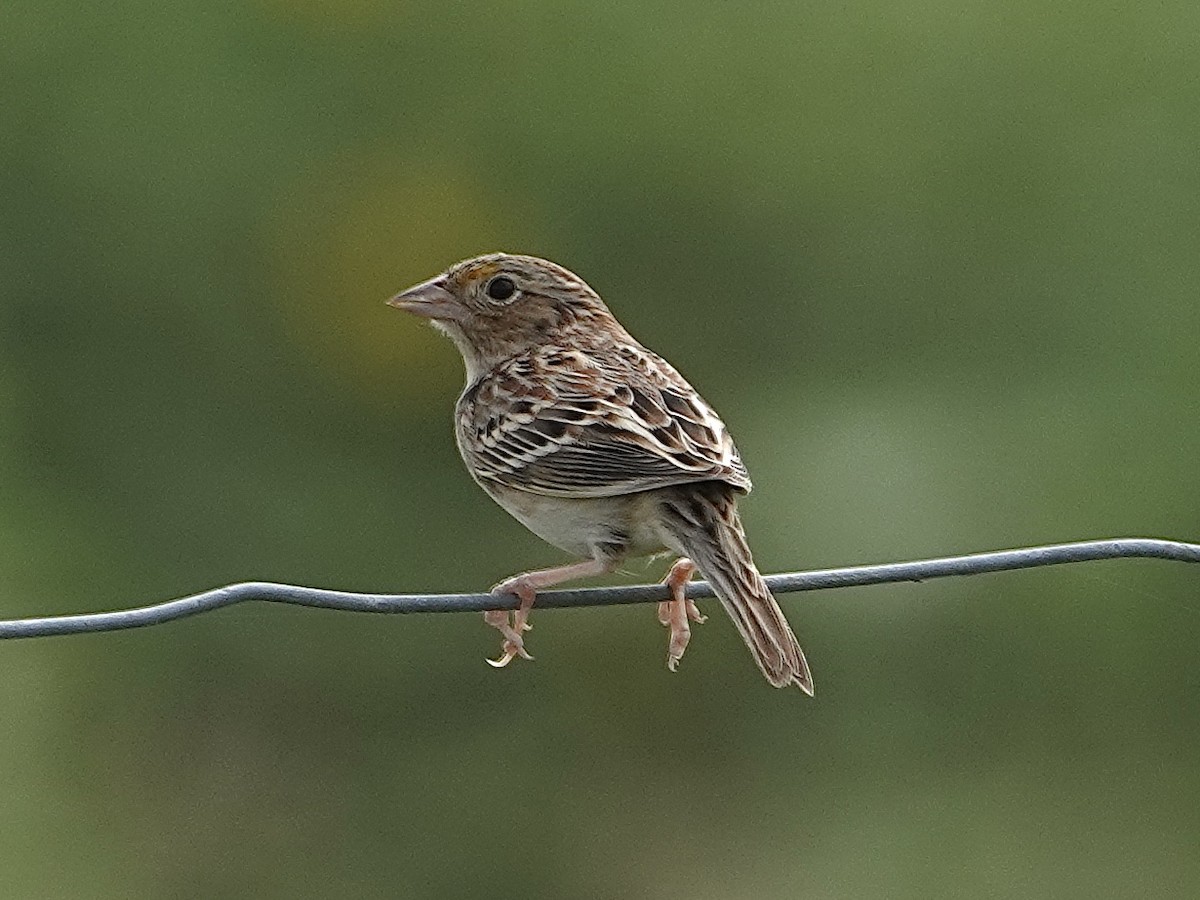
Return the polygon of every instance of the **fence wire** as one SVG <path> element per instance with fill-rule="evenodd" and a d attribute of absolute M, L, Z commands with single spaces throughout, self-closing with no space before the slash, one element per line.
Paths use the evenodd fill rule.
<path fill-rule="evenodd" d="M 109 631 L 155 625 L 242 603 L 253 602 L 282 603 L 343 611 L 393 614 L 463 612 L 516 608 L 519 602 L 515 596 L 486 593 L 448 594 L 375 594 L 353 593 L 266 582 L 243 582 L 151 605 L 117 611 L 7 620 L 0 620 L 0 640 Z M 1200 563 L 1200 544 L 1145 538 L 1115 538 L 972 554 L 961 556 L 768 575 L 765 579 L 774 593 L 788 593 L 969 575 L 1118 558 L 1148 558 Z M 659 584 L 546 591 L 537 595 L 536 607 L 541 609 L 657 602 L 670 598 L 666 586 Z M 690 582 L 686 594 L 694 600 L 716 596 L 706 582 Z"/>

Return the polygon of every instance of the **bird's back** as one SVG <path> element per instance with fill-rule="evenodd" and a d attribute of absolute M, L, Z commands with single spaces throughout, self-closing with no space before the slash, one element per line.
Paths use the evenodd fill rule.
<path fill-rule="evenodd" d="M 476 478 L 550 496 L 604 497 L 699 481 L 721 480 L 740 492 L 748 492 L 752 485 L 733 440 L 717 414 L 669 363 L 631 340 L 622 343 L 578 342 L 570 346 L 543 346 L 520 354 L 483 373 L 460 397 L 456 411 L 456 431 L 462 455 Z"/>

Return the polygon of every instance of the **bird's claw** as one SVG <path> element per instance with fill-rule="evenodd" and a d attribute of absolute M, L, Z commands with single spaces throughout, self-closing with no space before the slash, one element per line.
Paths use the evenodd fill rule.
<path fill-rule="evenodd" d="M 527 620 L 536 595 L 535 590 L 528 585 L 524 576 L 516 576 L 496 585 L 491 592 L 498 595 L 513 594 L 522 600 L 520 607 L 516 611 L 498 610 L 484 611 L 484 620 L 490 626 L 499 630 L 504 637 L 501 656 L 495 660 L 489 659 L 485 661 L 495 668 L 504 668 L 516 657 L 532 661 L 534 658 L 525 650 L 522 634 L 533 629 Z"/>
<path fill-rule="evenodd" d="M 667 664 L 669 671 L 675 672 L 681 659 L 685 652 L 690 640 L 690 628 L 687 623 L 686 617 L 681 617 L 679 621 L 673 621 L 668 623 L 670 630 L 668 649 Z"/>
<path fill-rule="evenodd" d="M 507 666 L 515 657 L 519 656 L 524 659 L 532 661 L 535 659 L 524 649 L 523 645 L 519 645 L 507 640 L 502 643 L 502 655 L 498 658 L 494 660 L 489 658 L 485 660 L 489 665 L 495 668 L 502 668 Z"/>
<path fill-rule="evenodd" d="M 659 623 L 670 629 L 668 646 L 667 665 L 669 671 L 675 672 L 690 640 L 690 622 L 701 624 L 706 621 L 706 617 L 702 615 L 694 602 L 685 596 L 686 585 L 696 570 L 695 564 L 685 558 L 677 561 L 664 579 L 671 593 L 673 599 L 659 603 L 657 612 Z"/>

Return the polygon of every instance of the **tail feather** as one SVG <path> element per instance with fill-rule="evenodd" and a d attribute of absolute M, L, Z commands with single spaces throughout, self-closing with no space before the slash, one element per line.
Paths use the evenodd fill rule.
<path fill-rule="evenodd" d="M 732 488 L 720 481 L 663 491 L 664 524 L 677 545 L 671 548 L 691 559 L 705 578 L 711 584 L 768 682 L 777 688 L 794 684 L 809 695 L 813 695 L 813 680 L 805 657 L 791 628 L 754 563 L 736 507 L 736 497 Z"/>

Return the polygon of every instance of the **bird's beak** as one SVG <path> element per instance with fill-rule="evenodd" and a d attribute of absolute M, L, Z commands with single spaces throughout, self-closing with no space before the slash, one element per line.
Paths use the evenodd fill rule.
<path fill-rule="evenodd" d="M 466 311 L 445 286 L 445 281 L 440 276 L 410 288 L 389 299 L 387 303 L 392 306 L 420 316 L 436 320 L 463 320 Z"/>

